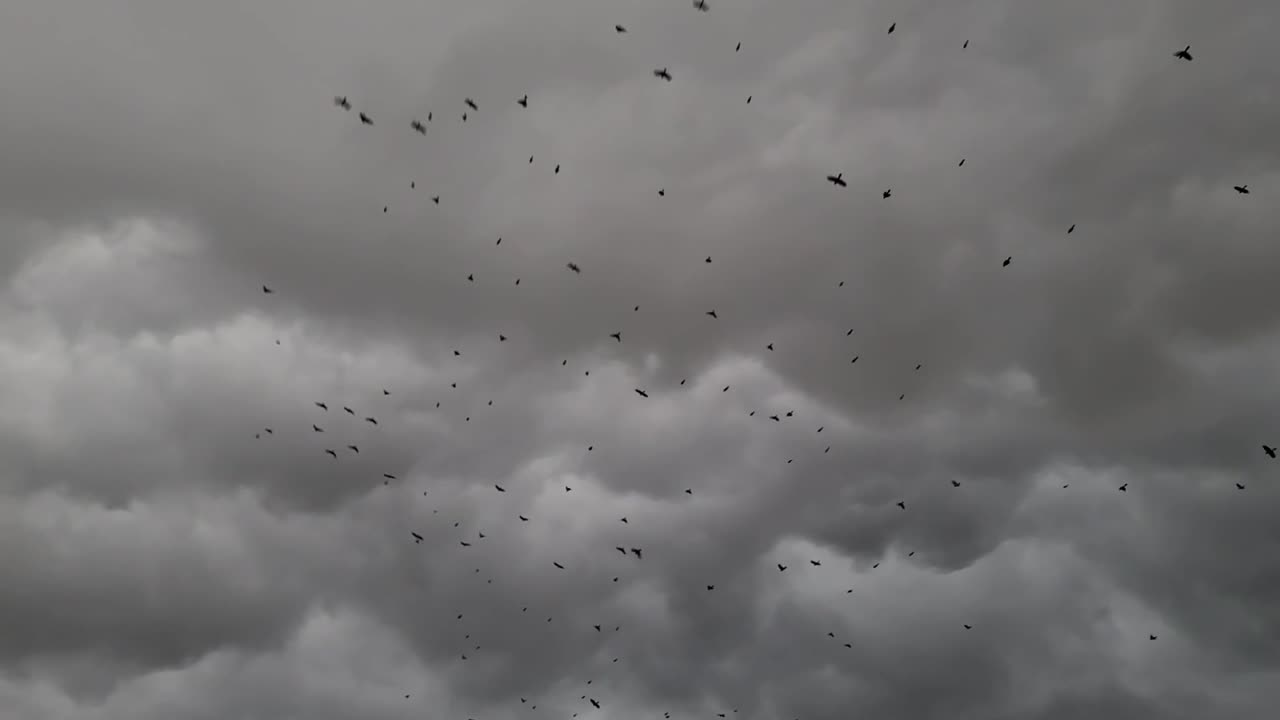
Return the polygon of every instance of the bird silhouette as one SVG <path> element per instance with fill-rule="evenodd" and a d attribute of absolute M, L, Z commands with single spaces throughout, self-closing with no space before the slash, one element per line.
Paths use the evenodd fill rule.
<path fill-rule="evenodd" d="M 527 108 L 528 104 L 528 98 L 527 94 L 526 94 L 516 101 L 522 107 Z"/>
<path fill-rule="evenodd" d="M 827 181 L 837 186 L 842 187 L 847 187 L 847 183 L 842 177 L 842 173 L 836 173 L 838 174 L 826 176 Z"/>
<path fill-rule="evenodd" d="M 351 108 L 351 104 L 346 96 L 338 96 L 334 98 L 334 105 L 341 108 L 345 111 L 349 111 Z"/>
<path fill-rule="evenodd" d="M 1190 52 L 1191 45 L 1188 45 L 1183 49 L 1172 54 L 1174 57 L 1180 59 L 1187 61 L 1192 61 L 1193 58 Z"/>
<path fill-rule="evenodd" d="M 1233 188 L 1238 194 L 1250 194 L 1250 190 L 1249 190 L 1247 185 L 1234 185 Z"/>
<path fill-rule="evenodd" d="M 363 112 L 359 112 L 359 119 L 361 123 L 366 125 L 373 126 L 374 124 L 373 120 L 369 116 Z"/>

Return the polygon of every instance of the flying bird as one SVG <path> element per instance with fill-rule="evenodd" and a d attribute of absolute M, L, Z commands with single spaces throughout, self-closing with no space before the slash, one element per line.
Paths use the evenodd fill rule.
<path fill-rule="evenodd" d="M 1010 265 L 1011 261 L 1011 256 L 1009 256 L 1003 261 L 1002 266 L 1002 267 L 1006 267 Z"/>
<path fill-rule="evenodd" d="M 331 449 L 326 449 L 323 451 L 327 454 L 331 455 L 332 457 L 336 459 L 337 455 L 335 451 Z"/>
<path fill-rule="evenodd" d="M 895 22 L 890 25 L 890 26 L 887 34 L 892 34 L 896 28 L 896 22 Z"/>
<path fill-rule="evenodd" d="M 1247 185 L 1234 185 L 1233 188 L 1237 193 L 1242 194 L 1250 194 L 1250 192 Z"/>
<path fill-rule="evenodd" d="M 348 112 L 351 108 L 351 104 L 346 96 L 336 96 L 334 99 L 334 105 L 341 108 Z"/>
<path fill-rule="evenodd" d="M 1277 452 L 1275 447 L 1270 446 L 1264 444 L 1262 447 L 1264 451 L 1270 458 L 1275 459 L 1277 456 Z"/>
<path fill-rule="evenodd" d="M 890 189 L 886 189 L 882 194 L 882 199 L 886 199 L 890 198 L 892 194 L 892 190 Z"/>
<path fill-rule="evenodd" d="M 654 70 L 653 73 L 654 76 L 665 80 L 669 82 L 672 78 L 666 67 Z"/>
<path fill-rule="evenodd" d="M 834 185 L 841 187 L 847 187 L 847 183 L 842 179 L 842 173 L 838 173 L 834 175 L 830 175 L 826 176 L 827 181 L 831 182 Z"/>
<path fill-rule="evenodd" d="M 741 46 L 741 42 L 739 42 L 736 44 L 735 51 L 736 52 L 740 51 Z"/>
<path fill-rule="evenodd" d="M 517 100 L 517 101 L 520 106 L 527 108 L 528 104 L 528 97 L 526 93 L 523 97 Z"/>
<path fill-rule="evenodd" d="M 473 111 L 478 111 L 478 108 L 475 102 L 470 98 L 465 98 L 464 103 Z"/>
<path fill-rule="evenodd" d="M 371 118 L 363 112 L 359 112 L 359 118 L 361 123 L 366 125 L 373 126 L 374 124 Z"/>
<path fill-rule="evenodd" d="M 415 544 L 421 544 L 424 538 L 420 534 L 411 531 L 411 534 L 415 540 Z"/>
<path fill-rule="evenodd" d="M 615 32 L 620 34 L 628 32 L 624 26 L 616 24 L 615 27 Z"/>
<path fill-rule="evenodd" d="M 265 294 L 273 294 L 274 290 L 269 287 L 263 284 L 262 288 L 262 292 Z"/>
<path fill-rule="evenodd" d="M 706 0 L 694 0 L 693 7 L 701 12 L 709 12 L 709 7 Z"/>
<path fill-rule="evenodd" d="M 494 486 L 497 491 L 505 493 L 506 492 L 505 488 L 504 488 L 500 485 L 495 484 Z"/>
<path fill-rule="evenodd" d="M 621 332 L 616 332 L 609 335 L 613 338 L 618 342 L 621 343 Z"/>
<path fill-rule="evenodd" d="M 566 264 L 566 267 L 576 274 L 581 274 L 581 269 L 576 263 L 570 262 Z"/>
<path fill-rule="evenodd" d="M 425 125 L 421 122 L 417 120 L 413 120 L 410 124 L 411 128 L 412 129 L 420 134 L 425 135 L 426 130 Z"/>
<path fill-rule="evenodd" d="M 630 552 L 635 555 L 638 559 L 642 559 L 642 549 L 638 548 L 629 548 Z"/>
<path fill-rule="evenodd" d="M 1190 44 L 1183 49 L 1172 54 L 1174 57 L 1180 59 L 1187 61 L 1192 61 L 1193 57 L 1190 52 Z"/>
<path fill-rule="evenodd" d="M 647 392 L 641 389 L 636 388 L 638 389 L 635 389 L 635 393 L 644 398 L 648 398 L 649 396 Z"/>

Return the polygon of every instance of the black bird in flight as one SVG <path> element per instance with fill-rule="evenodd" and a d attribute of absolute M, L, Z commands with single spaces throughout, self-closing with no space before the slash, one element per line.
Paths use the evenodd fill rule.
<path fill-rule="evenodd" d="M 882 197 L 883 199 L 887 199 L 891 197 L 892 193 L 892 192 L 891 188 L 884 191 L 883 190 Z"/>
<path fill-rule="evenodd" d="M 821 566 L 821 565 L 820 561 L 815 560 L 811 560 L 809 561 L 811 565 L 816 567 Z"/>
<path fill-rule="evenodd" d="M 623 25 L 616 24 L 615 27 L 615 32 L 620 34 L 625 32 L 626 34 L 627 30 Z"/>
<path fill-rule="evenodd" d="M 273 294 L 274 290 L 263 284 L 262 289 L 262 290 L 264 294 Z"/>
<path fill-rule="evenodd" d="M 343 410 L 349 414 L 353 416 L 355 415 L 354 411 L 350 408 L 345 406 L 343 406 Z"/>
<path fill-rule="evenodd" d="M 834 175 L 829 175 L 825 178 L 833 184 L 840 187 L 847 187 L 847 183 L 842 179 L 842 173 L 838 173 Z"/>
<path fill-rule="evenodd" d="M 415 540 L 415 544 L 421 544 L 424 538 L 420 534 L 411 531 L 411 534 Z"/>
<path fill-rule="evenodd" d="M 654 76 L 665 80 L 669 82 L 673 79 L 672 78 L 666 67 L 660 69 L 656 69 L 652 72 Z"/>
<path fill-rule="evenodd" d="M 412 129 L 420 134 L 425 135 L 426 130 L 425 125 L 421 122 L 417 120 L 413 120 L 410 124 L 411 128 Z"/>
<path fill-rule="evenodd" d="M 620 332 L 617 332 L 610 334 L 610 337 L 614 338 L 617 342 L 621 343 L 621 334 Z"/>
<path fill-rule="evenodd" d="M 346 96 L 336 96 L 334 99 L 334 104 L 348 112 L 351 108 L 351 104 Z"/>
<path fill-rule="evenodd" d="M 1187 61 L 1192 61 L 1193 58 L 1190 52 L 1190 44 L 1182 50 L 1173 53 L 1173 57 Z"/>
<path fill-rule="evenodd" d="M 1267 455 L 1274 460 L 1277 456 L 1276 448 L 1263 444 L 1262 448 Z"/>
<path fill-rule="evenodd" d="M 354 445 L 348 445 L 347 448 L 353 452 L 359 455 L 359 451 L 358 446 Z"/>
<path fill-rule="evenodd" d="M 505 488 L 499 485 L 495 484 L 494 486 L 497 491 L 500 492 L 506 492 Z"/>
<path fill-rule="evenodd" d="M 470 98 L 465 98 L 464 103 L 473 111 L 478 111 L 478 108 L 475 102 Z"/>
<path fill-rule="evenodd" d="M 718 316 L 715 310 L 713 309 L 714 310 L 707 311 L 705 314 L 710 317 L 718 320 Z"/>
<path fill-rule="evenodd" d="M 325 451 L 324 452 L 330 455 L 334 458 L 336 459 L 337 455 L 335 451 L 331 449 L 325 449 Z"/>
<path fill-rule="evenodd" d="M 630 548 L 630 552 L 635 555 L 638 559 L 642 559 L 642 549 L 638 548 Z"/>
<path fill-rule="evenodd" d="M 738 42 L 735 48 L 735 52 L 741 51 L 740 50 L 741 46 L 741 42 Z"/>
<path fill-rule="evenodd" d="M 621 554 L 625 556 L 627 553 L 626 549 L 620 546 L 616 546 L 615 549 Z"/>
<path fill-rule="evenodd" d="M 1247 185 L 1236 185 L 1232 187 L 1237 193 L 1242 194 L 1250 194 L 1250 192 Z"/>
<path fill-rule="evenodd" d="M 638 389 L 635 389 L 635 393 L 644 398 L 648 398 L 649 396 L 647 392 L 641 389 L 636 388 Z"/>
<path fill-rule="evenodd" d="M 383 477 L 387 479 L 398 479 L 396 478 L 398 477 L 393 474 L 387 473 L 383 473 Z"/>
<path fill-rule="evenodd" d="M 316 432 L 324 432 L 324 430 L 318 426 L 313 424 L 313 431 Z"/>
<path fill-rule="evenodd" d="M 376 426 L 378 423 L 376 419 L 372 417 L 367 417 L 363 419 L 365 420 L 365 421 Z"/>
<path fill-rule="evenodd" d="M 471 545 L 472 544 L 465 541 L 460 541 L 461 546 L 466 547 L 470 547 Z"/>
<path fill-rule="evenodd" d="M 359 112 L 359 118 L 361 123 L 366 125 L 373 126 L 374 124 L 371 118 L 363 112 Z"/>
<path fill-rule="evenodd" d="M 1067 234 L 1069 234 L 1073 233 L 1076 226 L 1077 225 L 1073 224 L 1067 229 Z"/>
<path fill-rule="evenodd" d="M 520 106 L 527 108 L 528 104 L 528 97 L 526 93 L 524 96 L 517 101 Z"/>
<path fill-rule="evenodd" d="M 557 562 L 553 562 L 553 565 L 558 568 L 563 570 L 565 567 L 559 563 Z"/>
<path fill-rule="evenodd" d="M 969 40 L 965 40 L 962 46 L 962 49 L 967 49 L 967 48 L 969 45 Z"/>
<path fill-rule="evenodd" d="M 598 709 L 600 708 L 600 703 L 594 699 L 589 699 L 590 702 L 593 706 L 594 707 Z"/>
<path fill-rule="evenodd" d="M 1011 261 L 1011 256 L 1009 256 L 1003 261 L 1002 266 L 1002 267 L 1006 267 L 1010 265 Z"/>
<path fill-rule="evenodd" d="M 963 157 L 959 163 L 958 162 L 958 167 L 962 167 L 965 163 L 966 160 Z"/>
<path fill-rule="evenodd" d="M 576 274 L 581 274 L 581 269 L 576 263 L 570 262 L 566 264 L 566 267 Z"/>
<path fill-rule="evenodd" d="M 897 506 L 901 509 L 905 510 L 905 501 L 898 501 Z"/>
<path fill-rule="evenodd" d="M 701 12 L 709 12 L 709 7 L 706 0 L 694 0 L 693 7 Z"/>
<path fill-rule="evenodd" d="M 780 572 L 787 570 L 787 566 L 781 564 L 777 564 L 777 566 Z"/>
<path fill-rule="evenodd" d="M 896 28 L 896 22 L 895 22 L 890 25 L 890 26 L 887 34 L 892 34 Z"/>
<path fill-rule="evenodd" d="M 528 518 L 522 515 L 518 515 L 519 519 L 524 522 L 528 522 Z"/>

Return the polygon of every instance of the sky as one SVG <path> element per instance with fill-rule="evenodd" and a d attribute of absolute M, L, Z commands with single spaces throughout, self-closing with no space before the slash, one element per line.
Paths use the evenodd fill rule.
<path fill-rule="evenodd" d="M 1272 58 L 1280 5 L 1258 1 L 712 0 L 702 14 L 687 0 L 161 2 L 17 0 L 0 4 L 0 713 L 16 720 L 408 719 L 475 720 L 977 720 L 1268 718 L 1280 702 L 1280 465 L 1262 447 L 1280 445 L 1280 67 Z"/>

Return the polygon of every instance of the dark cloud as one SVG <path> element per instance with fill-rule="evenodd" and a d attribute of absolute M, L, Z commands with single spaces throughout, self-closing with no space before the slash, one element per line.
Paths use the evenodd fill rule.
<path fill-rule="evenodd" d="M 1262 718 L 1273 704 L 1280 655 L 1273 462 L 1259 446 L 1280 444 L 1276 343 L 1277 71 L 1266 59 L 1279 14 L 1265 3 L 1085 2 L 712 3 L 706 15 L 682 4 L 328 4 L 44 3 L 0 10 L 0 278 L 0 542 L 0 704 L 26 718 L 418 717 L 425 711 L 465 718 L 795 718 Z M 1194 63 L 1171 57 L 1191 43 Z"/>

